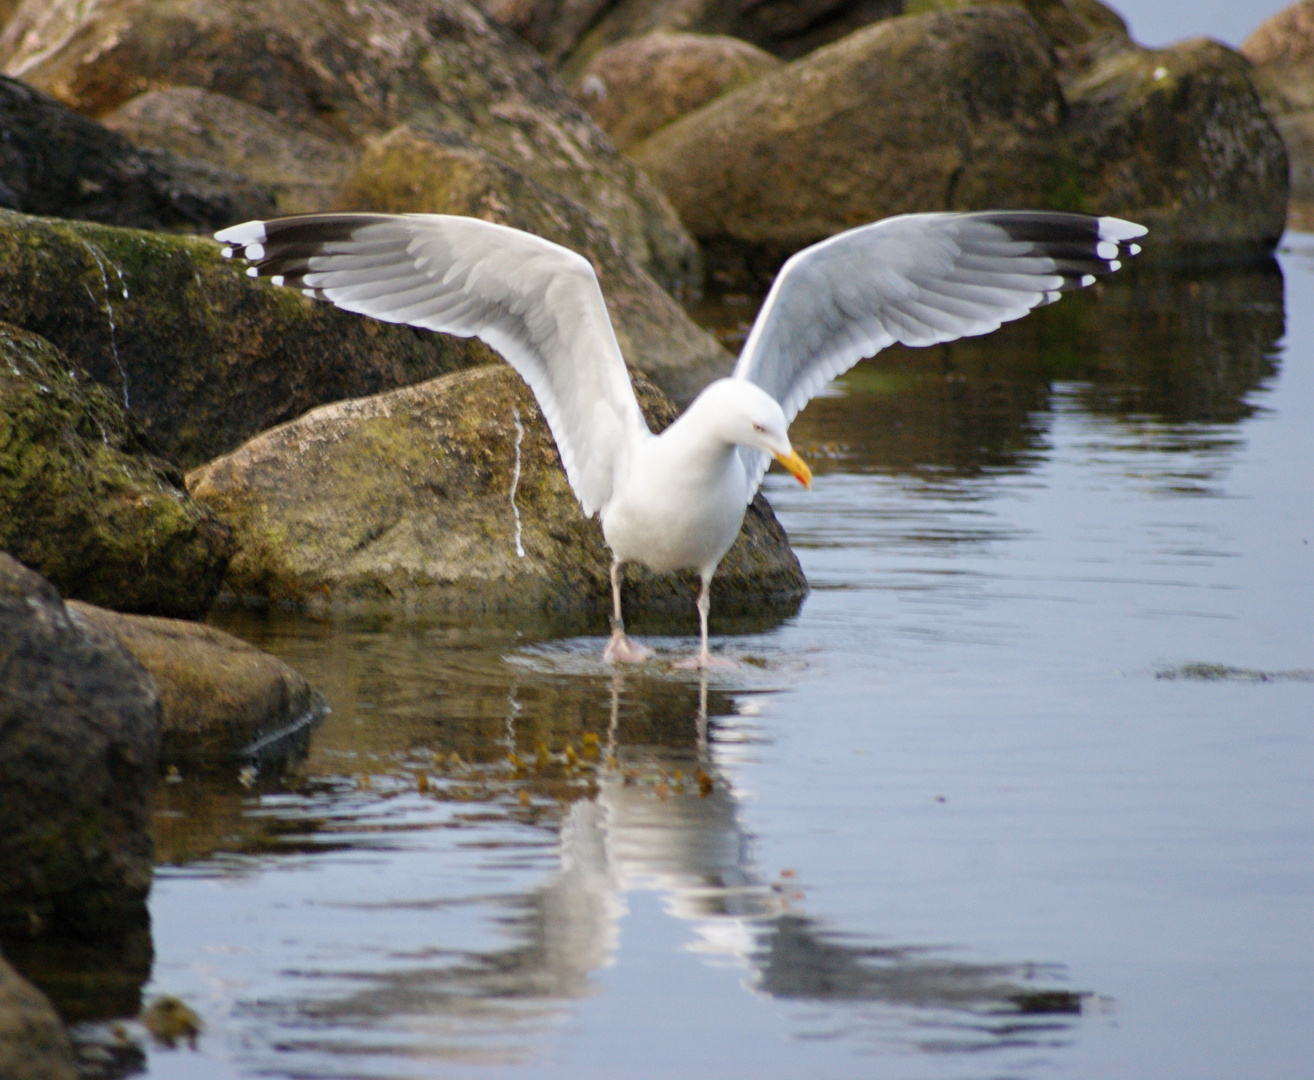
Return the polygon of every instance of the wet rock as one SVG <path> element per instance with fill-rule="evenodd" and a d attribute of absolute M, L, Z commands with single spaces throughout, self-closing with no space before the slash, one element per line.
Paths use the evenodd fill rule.
<path fill-rule="evenodd" d="M 75 1080 L 78 1076 L 73 1048 L 62 1022 L 46 996 L 19 976 L 4 959 L 0 957 L 0 1076 L 23 1080 Z"/>
<path fill-rule="evenodd" d="M 199 763 L 228 766 L 234 758 L 259 759 L 262 750 L 302 731 L 328 712 L 324 698 L 287 664 L 225 632 L 196 622 L 122 614 L 70 600 L 67 606 L 81 620 L 116 639 L 153 676 L 161 704 L 161 763 Z"/>
<path fill-rule="evenodd" d="M 724 35 L 679 34 L 659 32 L 617 43 L 596 54 L 572 86 L 572 94 L 623 151 L 674 120 L 780 66 L 780 60 L 746 42 Z"/>
<path fill-rule="evenodd" d="M 236 173 L 197 162 L 181 160 L 166 152 L 147 153 L 137 149 L 126 139 L 17 80 L 0 76 L 0 205 L 29 213 L 153 229 L 215 230 L 235 220 L 268 215 L 274 204 L 269 190 Z"/>
<path fill-rule="evenodd" d="M 106 0 L 90 6 L 81 0 L 33 0 L 18 11 L 0 38 L 0 64 L 83 114 L 99 119 L 145 91 L 166 86 L 189 86 L 231 97 L 318 137 L 360 147 L 404 122 L 420 122 L 466 136 L 503 162 L 594 213 L 641 265 L 666 287 L 697 284 L 697 249 L 664 198 L 575 105 L 529 48 L 489 22 L 464 0 L 382 0 L 364 5 L 341 0 L 214 0 L 205 4 L 159 4 L 151 0 Z"/>
<path fill-rule="evenodd" d="M 1240 51 L 1254 66 L 1255 82 L 1282 137 L 1288 153 L 1292 198 L 1308 203 L 1314 199 L 1314 0 L 1302 0 L 1263 22 L 1242 44 Z"/>
<path fill-rule="evenodd" d="M 41 573 L 66 594 L 126 610 L 197 616 L 205 613 L 219 588 L 231 549 L 230 531 L 216 516 L 186 494 L 182 473 L 152 453 L 139 430 L 119 403 L 43 338 L 0 323 L 0 508 L 0 548 Z"/>
<path fill-rule="evenodd" d="M 1231 246 L 1240 251 L 1270 249 L 1280 234 L 1286 199 L 1284 151 L 1248 79 L 1245 61 L 1223 46 L 1200 40 L 1161 50 L 1110 47 L 1087 54 L 1080 70 L 1058 68 L 1050 39 L 1035 18 L 1015 6 L 996 6 L 893 19 L 871 26 L 687 115 L 633 149 L 634 157 L 665 190 L 716 266 L 745 250 L 769 271 L 792 251 L 849 227 L 901 212 L 1023 206 L 1119 214 L 1151 226 L 1150 257 Z"/>
<path fill-rule="evenodd" d="M 141 94 L 102 118 L 105 126 L 138 146 L 158 148 L 255 181 L 270 191 L 276 212 L 281 215 L 330 210 L 338 191 L 355 167 L 359 151 L 350 144 L 317 136 L 260 108 L 226 96 L 191 87 L 163 87 Z M 269 214 L 265 212 L 230 216 L 224 224 Z"/>
<path fill-rule="evenodd" d="M 114 639 L 72 615 L 49 583 L 5 554 L 0 554 L 0 935 L 31 936 L 47 932 L 58 937 L 117 936 L 147 920 L 145 902 L 153 871 L 149 808 L 159 743 L 159 699 L 149 673 Z"/>
<path fill-rule="evenodd" d="M 318 611 L 594 610 L 602 620 L 609 600 L 608 556 L 597 520 L 584 518 L 560 466 L 558 453 L 529 389 L 508 367 L 498 366 L 449 376 L 383 395 L 330 405 L 255 438 L 236 451 L 188 474 L 189 489 L 233 524 L 239 541 L 227 581 L 234 594 Z M 797 605 L 807 589 L 799 565 L 767 504 L 759 496 L 748 513 L 743 532 L 713 581 L 713 611 Z M 692 614 L 693 576 L 663 576 L 627 569 L 626 608 L 686 609 Z M 651 384 L 635 379 L 641 403 L 655 429 L 673 420 L 675 409 Z"/>
<path fill-rule="evenodd" d="M 1289 185 L 1286 151 L 1255 90 L 1246 59 L 1217 42 L 1198 37 L 1160 50 L 1133 49 L 1103 59 L 1065 89 L 1069 105 L 1074 191 L 1081 192 L 1076 208 L 1132 218 L 1150 228 L 1149 257 L 1187 260 L 1210 257 L 1214 253 L 1264 253 L 1272 250 L 1285 228 Z"/>
<path fill-rule="evenodd" d="M 219 244 L 204 239 L 34 218 L 0 211 L 0 318 L 45 337 L 129 407 L 155 445 L 187 467 L 234 448 L 251 435 L 327 401 L 373 393 L 495 359 L 481 343 L 367 320 L 245 276 L 244 269 L 221 257 Z"/>
<path fill-rule="evenodd" d="M 372 147 L 341 196 L 339 207 L 354 210 L 443 212 L 477 217 L 534 233 L 585 255 L 598 275 L 622 352 L 629 364 L 678 401 L 688 403 L 706 383 L 729 372 L 734 359 L 707 333 L 619 246 L 602 224 L 586 210 L 498 162 L 476 145 L 457 136 L 402 125 Z"/>

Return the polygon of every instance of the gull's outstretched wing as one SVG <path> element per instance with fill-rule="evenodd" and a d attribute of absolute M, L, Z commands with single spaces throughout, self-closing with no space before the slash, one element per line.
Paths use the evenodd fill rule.
<path fill-rule="evenodd" d="M 320 214 L 244 223 L 214 234 L 229 247 L 224 254 L 242 256 L 252 264 L 247 271 L 349 310 L 379 319 L 483 340 L 499 352 L 531 386 L 554 436 L 566 473 L 586 515 L 592 515 L 610 498 L 620 456 L 649 430 L 637 404 L 593 268 L 582 256 L 533 235 L 478 219 L 446 215 Z"/>
<path fill-rule="evenodd" d="M 1140 251 L 1132 241 L 1146 233 L 1145 227 L 1115 218 L 1039 211 L 993 211 L 974 213 L 928 213 L 893 217 L 837 235 L 793 255 L 780 270 L 743 348 L 733 375 L 759 384 L 779 401 L 789 421 L 833 378 L 894 342 L 918 347 L 986 333 L 1120 267 L 1120 259 Z M 754 491 L 767 464 L 765 456 L 750 450 L 746 462 Z"/>

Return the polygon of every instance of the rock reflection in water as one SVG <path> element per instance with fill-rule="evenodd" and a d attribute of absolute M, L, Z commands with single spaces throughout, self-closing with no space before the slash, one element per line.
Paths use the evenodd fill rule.
<path fill-rule="evenodd" d="M 922 349 L 894 346 L 858 366 L 842 380 L 844 394 L 816 399 L 793 424 L 791 434 L 818 473 L 863 471 L 968 477 L 987 472 L 1024 472 L 1046 453 L 1046 419 L 1056 384 L 1073 384 L 1080 409 L 1133 422 L 1149 417 L 1172 424 L 1232 424 L 1253 414 L 1252 393 L 1276 374 L 1278 345 L 1285 331 L 1282 272 L 1275 260 L 1207 270 L 1133 265 L 1119 275 L 985 336 Z M 731 348 L 737 348 L 755 312 L 755 303 L 741 296 L 728 303 L 709 300 L 699 311 Z"/>
<path fill-rule="evenodd" d="M 173 857 L 189 858 L 204 850 L 267 856 L 331 850 L 343 842 L 388 849 L 390 829 L 424 828 L 404 813 L 379 809 L 367 830 L 341 803 L 415 796 L 415 776 L 424 772 L 423 794 L 441 804 L 461 804 L 464 845 L 490 844 L 488 858 L 516 861 L 515 847 L 484 839 L 500 823 L 517 822 L 556 840 L 556 868 L 536 886 L 498 896 L 455 896 L 432 900 L 434 912 L 451 903 L 491 911 L 500 928 L 492 946 L 470 949 L 466 940 L 405 940 L 374 966 L 368 954 L 347 962 L 350 972 L 307 965 L 281 994 L 238 1006 L 251 1024 L 276 1024 L 281 1052 L 339 1059 L 398 1055 L 501 1062 L 531 1059 L 571 1003 L 599 992 L 596 977 L 623 949 L 629 895 L 654 890 L 671 916 L 690 923 L 701 954 L 741 967 L 752 990 L 783 1000 L 819 1007 L 849 1034 L 870 1027 L 873 1038 L 889 1037 L 891 1008 L 921 1016 L 909 1029 L 921 1049 L 973 1049 L 1053 1040 L 1080 1010 L 1081 996 L 1063 989 L 1057 969 L 1027 964 L 974 964 L 927 946 L 879 946 L 807 915 L 790 878 L 772 880 L 756 865 L 725 751 L 743 701 L 762 687 L 723 689 L 658 672 L 609 673 L 588 654 L 552 647 L 515 649 L 513 633 L 424 630 L 327 634 L 296 619 L 275 619 L 243 629 L 328 690 L 335 710 L 284 787 L 351 797 L 319 803 L 329 812 L 281 816 L 245 795 L 245 811 L 236 813 L 236 790 L 207 808 L 174 794 Z M 385 908 L 424 908 L 425 898 L 402 899 L 401 884 Z M 177 832 L 183 819 L 197 827 L 187 842 Z M 362 775 L 374 776 L 367 794 L 357 790 Z"/>

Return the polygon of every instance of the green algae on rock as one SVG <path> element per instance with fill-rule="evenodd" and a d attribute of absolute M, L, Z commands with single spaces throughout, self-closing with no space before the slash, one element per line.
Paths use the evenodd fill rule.
<path fill-rule="evenodd" d="M 186 616 L 204 615 L 219 588 L 232 547 L 229 529 L 210 511 L 187 495 L 180 471 L 153 454 L 124 408 L 43 338 L 0 323 L 0 547 L 43 575 L 67 595 L 123 610 Z"/>
<path fill-rule="evenodd" d="M 324 402 L 368 394 L 493 360 L 496 356 L 481 343 L 367 320 L 245 276 L 244 269 L 222 258 L 220 245 L 206 239 L 0 213 L 0 318 L 47 338 L 130 408 L 154 443 L 188 468 L 234 448 L 250 436 Z"/>
<path fill-rule="evenodd" d="M 445 377 L 377 396 L 325 406 L 257 438 L 188 475 L 189 490 L 233 525 L 237 546 L 226 583 L 235 595 L 317 611 L 596 611 L 600 618 L 609 605 L 609 558 L 597 520 L 585 519 L 565 476 L 553 440 L 530 390 L 510 368 L 500 365 Z M 713 580 L 713 611 L 795 610 L 806 592 L 806 580 L 779 524 L 759 494 L 746 515 L 744 529 Z M 625 593 L 626 609 L 685 610 L 693 618 L 694 575 L 656 575 L 629 565 Z M 654 429 L 666 426 L 677 412 L 655 386 L 635 378 L 640 404 Z"/>

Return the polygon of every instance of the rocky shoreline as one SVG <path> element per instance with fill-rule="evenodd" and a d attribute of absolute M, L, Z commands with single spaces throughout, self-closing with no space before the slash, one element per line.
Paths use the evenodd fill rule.
<path fill-rule="evenodd" d="M 1144 261 L 1182 265 L 1268 254 L 1286 226 L 1290 196 L 1314 201 L 1314 0 L 1305 0 L 1257 30 L 1239 53 L 1201 38 L 1150 51 L 1099 0 L 779 2 L 597 0 L 564 8 L 554 0 L 391 0 L 363 7 L 340 0 L 226 1 L 180 10 L 146 0 L 31 0 L 6 6 L 0 47 L 0 571 L 0 945 L 20 971 L 41 943 L 106 945 L 150 972 L 146 901 L 152 878 L 151 791 L 183 770 L 245 771 L 295 748 L 326 709 L 324 696 L 284 663 L 201 621 L 216 602 L 291 608 L 325 617 L 572 613 L 598 619 L 608 597 L 607 558 L 597 522 L 582 518 L 537 405 L 522 381 L 481 343 L 371 322 L 246 277 L 207 235 L 242 218 L 324 209 L 464 213 L 534 232 L 581 252 L 596 268 L 644 412 L 657 430 L 733 359 L 680 305 L 706 286 L 758 288 L 795 249 L 867 220 L 905 211 L 1023 206 L 1116 214 L 1151 226 Z M 760 495 L 714 583 L 713 612 L 796 611 L 808 587 L 781 526 Z M 38 1078 L 105 1075 L 70 1043 L 50 1002 L 0 959 L 0 1074 Z M 653 613 L 687 608 L 693 581 L 627 570 L 626 603 Z M 140 1007 L 140 979 L 123 996 L 122 1016 Z"/>

